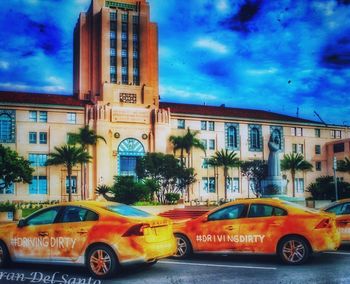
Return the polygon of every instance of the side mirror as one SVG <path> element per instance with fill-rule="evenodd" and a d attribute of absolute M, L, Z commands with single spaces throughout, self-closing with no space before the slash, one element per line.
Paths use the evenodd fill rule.
<path fill-rule="evenodd" d="M 20 219 L 17 225 L 18 228 L 21 228 L 25 226 L 26 224 L 24 219 Z"/>

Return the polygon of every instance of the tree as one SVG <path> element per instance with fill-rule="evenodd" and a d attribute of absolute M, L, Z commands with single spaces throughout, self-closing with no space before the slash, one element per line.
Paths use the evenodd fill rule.
<path fill-rule="evenodd" d="M 350 159 L 347 157 L 345 157 L 344 160 L 339 160 L 337 164 L 337 171 L 341 172 L 345 172 L 350 173 Z"/>
<path fill-rule="evenodd" d="M 223 149 L 220 151 L 216 151 L 214 156 L 209 159 L 208 164 L 212 166 L 221 167 L 223 167 L 225 186 L 224 185 L 225 191 L 225 200 L 227 200 L 227 179 L 229 175 L 228 172 L 229 168 L 233 168 L 237 167 L 237 169 L 240 165 L 240 161 L 238 157 L 237 158 L 237 153 L 233 152 L 228 152 L 228 150 L 223 150 Z"/>
<path fill-rule="evenodd" d="M 138 178 L 143 179 L 149 179 L 153 181 L 157 186 L 155 191 L 157 198 L 160 203 L 166 203 L 166 193 L 182 193 L 184 190 L 186 188 L 195 181 L 195 176 L 193 168 L 185 168 L 180 164 L 178 159 L 171 155 L 160 153 L 147 153 L 144 157 L 140 158 L 137 162 L 136 171 Z"/>
<path fill-rule="evenodd" d="M 267 162 L 263 160 L 253 160 L 249 161 L 243 161 L 240 166 L 241 170 L 242 176 L 245 176 L 248 180 L 248 182 L 250 182 L 254 184 L 253 188 L 253 192 L 257 197 L 261 195 L 262 191 L 261 185 L 261 181 L 265 179 L 267 176 L 268 169 Z M 248 187 L 248 191 L 249 193 L 249 189 Z"/>
<path fill-rule="evenodd" d="M 104 137 L 96 134 L 94 130 L 90 129 L 88 125 L 85 126 L 81 128 L 80 128 L 78 133 L 72 133 L 69 135 L 69 139 L 68 143 L 73 145 L 78 144 L 80 144 L 84 151 L 88 151 L 89 146 L 93 146 L 97 144 L 98 140 L 101 140 L 107 143 Z M 82 175 L 83 184 L 82 189 L 82 198 L 85 199 L 87 195 L 86 190 L 86 175 L 87 177 L 86 163 L 82 163 L 81 165 Z"/>
<path fill-rule="evenodd" d="M 78 147 L 70 145 L 66 145 L 59 147 L 55 147 L 55 152 L 49 154 L 49 157 L 46 163 L 47 166 L 54 165 L 64 165 L 67 171 L 69 183 L 69 201 L 72 201 L 72 183 L 71 179 L 73 167 L 80 163 L 81 164 L 90 162 L 91 158 L 92 158 L 82 147 Z"/>
<path fill-rule="evenodd" d="M 184 152 L 186 152 L 188 159 L 187 166 L 189 169 L 190 165 L 190 154 L 192 149 L 195 148 L 203 150 L 205 153 L 205 147 L 198 138 L 195 137 L 199 134 L 199 131 L 191 131 L 188 127 L 185 135 L 181 136 L 170 136 L 169 140 L 173 145 L 174 155 L 178 149 L 179 151 L 180 149 L 180 159 L 182 167 L 184 164 L 183 159 L 184 161 Z"/>
<path fill-rule="evenodd" d="M 0 192 L 11 186 L 15 183 L 20 182 L 27 183 L 31 183 L 32 179 L 32 174 L 34 170 L 31 166 L 29 161 L 25 159 L 21 156 L 19 156 L 17 152 L 12 150 L 8 147 L 4 147 L 1 143 L 0 146 Z"/>
<path fill-rule="evenodd" d="M 332 176 L 322 176 L 318 178 L 317 178 L 315 182 L 311 183 L 308 187 L 306 191 L 311 193 L 313 199 L 316 200 L 335 200 L 335 194 L 334 177 Z M 337 182 L 338 188 L 339 199 L 350 198 L 350 184 L 346 182 L 340 181 Z"/>
<path fill-rule="evenodd" d="M 111 193 L 112 189 L 113 188 L 107 185 L 102 184 L 100 185 L 96 188 L 96 193 L 97 195 L 101 195 L 108 201 L 115 201 L 115 198 L 110 196 L 110 195 L 107 194 L 110 193 Z"/>
<path fill-rule="evenodd" d="M 299 153 L 292 153 L 290 154 L 285 154 L 282 160 L 281 161 L 281 170 L 284 171 L 289 171 L 291 172 L 292 184 L 293 193 L 293 197 L 295 197 L 295 176 L 298 171 L 307 171 L 312 170 L 313 167 L 314 166 L 305 160 L 303 155 Z"/>

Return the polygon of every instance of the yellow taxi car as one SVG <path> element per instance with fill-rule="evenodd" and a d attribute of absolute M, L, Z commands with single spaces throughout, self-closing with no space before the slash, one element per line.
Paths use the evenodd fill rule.
<path fill-rule="evenodd" d="M 322 210 L 336 214 L 336 223 L 341 235 L 341 242 L 344 244 L 349 244 L 350 242 L 350 199 L 344 199 L 332 203 L 322 209 Z"/>
<path fill-rule="evenodd" d="M 340 236 L 335 224 L 335 215 L 310 209 L 279 199 L 252 199 L 238 200 L 219 207 L 197 218 L 182 223 L 174 224 L 174 231 L 177 241 L 177 251 L 175 257 L 182 258 L 187 257 L 193 253 L 203 252 L 238 253 L 278 254 L 283 262 L 289 264 L 303 264 L 313 252 L 336 250 L 340 244 Z"/>
<path fill-rule="evenodd" d="M 176 241 L 173 234 L 172 223 L 169 219 L 156 216 L 126 205 L 112 202 L 82 201 L 56 205 L 43 209 L 16 223 L 0 225 L 0 268 L 12 261 L 42 263 L 86 265 L 94 276 L 100 278 L 107 278 L 118 272 L 122 265 L 130 263 L 141 262 L 151 264 L 156 263 L 158 259 L 173 255 L 176 250 Z"/>

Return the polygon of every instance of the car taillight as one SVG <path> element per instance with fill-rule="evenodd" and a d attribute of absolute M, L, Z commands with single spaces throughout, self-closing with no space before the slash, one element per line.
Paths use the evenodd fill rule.
<path fill-rule="evenodd" d="M 314 228 L 316 229 L 320 229 L 331 228 L 332 226 L 331 219 L 327 218 L 328 219 L 324 219 Z"/>
<path fill-rule="evenodd" d="M 142 236 L 144 235 L 144 231 L 145 229 L 150 227 L 150 225 L 148 224 L 138 224 L 129 228 L 123 235 L 123 237 L 136 236 Z"/>

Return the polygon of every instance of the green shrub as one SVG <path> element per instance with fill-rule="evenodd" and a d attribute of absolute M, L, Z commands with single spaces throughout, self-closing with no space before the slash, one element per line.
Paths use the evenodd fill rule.
<path fill-rule="evenodd" d="M 166 193 L 165 195 L 166 201 L 170 204 L 177 204 L 177 202 L 178 202 L 180 198 L 180 194 L 178 193 Z"/>
<path fill-rule="evenodd" d="M 318 178 L 317 178 L 315 182 L 310 184 L 307 189 L 306 191 L 310 192 L 314 200 L 335 200 L 335 186 L 334 181 L 332 176 L 322 176 Z M 338 198 L 341 199 L 346 198 L 350 198 L 350 184 L 346 182 L 339 181 L 337 182 L 338 194 Z"/>
<path fill-rule="evenodd" d="M 15 205 L 15 204 L 8 202 L 4 202 L 6 203 L 0 203 L 0 212 L 14 212 L 16 208 Z"/>

